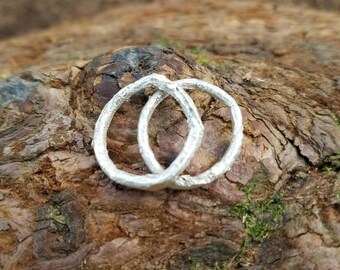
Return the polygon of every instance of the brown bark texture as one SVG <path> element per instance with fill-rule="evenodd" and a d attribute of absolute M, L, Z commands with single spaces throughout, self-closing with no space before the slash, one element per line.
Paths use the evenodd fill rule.
<path fill-rule="evenodd" d="M 0 41 L 0 269 L 290 269 L 339 269 L 340 261 L 340 164 L 340 79 L 339 46 L 340 18 L 335 13 L 263 1 L 175 1 L 120 2 L 95 16 L 56 25 L 49 29 Z M 210 185 L 189 191 L 166 190 L 155 192 L 138 191 L 115 184 L 105 176 L 96 162 L 91 144 L 95 123 L 104 105 L 124 86 L 151 73 L 163 74 L 170 79 L 199 78 L 223 88 L 237 101 L 242 111 L 245 136 L 240 156 L 230 171 Z M 199 111 L 205 128 L 203 143 L 185 172 L 194 175 L 208 169 L 223 155 L 229 144 L 232 130 L 229 109 L 208 95 L 194 89 L 188 91 Z M 136 174 L 145 174 L 149 172 L 140 155 L 136 136 L 139 114 L 154 89 L 147 89 L 123 104 L 114 117 L 108 132 L 108 147 L 111 158 L 120 169 Z M 149 126 L 150 141 L 157 159 L 165 166 L 170 165 L 182 147 L 188 131 L 186 120 L 180 107 L 172 98 L 167 98 L 156 109 Z M 267 218 L 275 211 L 279 214 L 270 223 Z"/>

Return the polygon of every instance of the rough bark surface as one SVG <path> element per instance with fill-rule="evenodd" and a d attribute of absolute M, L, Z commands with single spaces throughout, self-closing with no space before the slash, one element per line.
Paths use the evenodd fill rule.
<path fill-rule="evenodd" d="M 339 160 L 340 142 L 339 39 L 340 21 L 336 14 L 305 8 L 302 12 L 294 7 L 253 1 L 202 1 L 198 4 L 194 1 L 176 1 L 123 5 L 79 22 L 66 23 L 41 32 L 1 41 L 0 75 L 6 77 L 0 83 L 0 269 L 284 269 L 337 269 L 340 264 L 340 228 L 339 203 L 340 197 Z M 172 80 L 193 77 L 218 85 L 235 98 L 241 108 L 244 119 L 245 137 L 240 157 L 229 172 L 209 186 L 189 191 L 173 191 L 147 192 L 127 189 L 108 180 L 96 163 L 91 144 L 95 121 L 106 102 L 125 85 L 154 72 L 165 75 Z M 193 89 L 188 92 L 195 102 L 205 127 L 204 142 L 186 171 L 190 174 L 196 174 L 208 168 L 221 157 L 228 146 L 231 130 L 229 110 L 209 96 Z M 139 114 L 153 89 L 148 89 L 123 105 L 113 119 L 108 134 L 108 146 L 112 160 L 122 169 L 137 174 L 148 172 L 138 151 L 136 128 Z M 255 241 L 245 250 L 244 245 L 249 233 L 240 219 L 232 215 L 232 205 L 248 200 L 243 188 L 254 182 L 258 184 L 252 195 L 258 201 L 280 192 L 286 210 L 277 227 L 260 245 Z M 187 133 L 186 119 L 177 103 L 169 97 L 155 110 L 149 129 L 150 140 L 157 158 L 165 166 L 171 163 L 181 149 Z M 171 47 L 145 46 L 159 44 Z M 132 48 L 125 45 L 141 45 Z"/>

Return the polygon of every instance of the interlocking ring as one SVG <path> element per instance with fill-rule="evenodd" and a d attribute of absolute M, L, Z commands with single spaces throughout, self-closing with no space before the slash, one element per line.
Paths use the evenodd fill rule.
<path fill-rule="evenodd" d="M 241 148 L 243 133 L 242 116 L 239 107 L 233 98 L 223 90 L 209 83 L 195 79 L 186 79 L 175 81 L 171 81 L 162 75 L 156 74 L 152 74 L 141 79 L 121 89 L 104 107 L 99 117 L 95 126 L 94 137 L 92 142 L 97 161 L 104 172 L 110 179 L 122 185 L 133 188 L 147 190 L 159 190 L 164 188 L 181 189 L 183 190 L 195 188 L 210 183 L 230 169 L 231 165 L 235 160 Z M 189 164 L 201 144 L 203 138 L 204 128 L 196 107 L 192 99 L 183 89 L 198 89 L 211 95 L 224 103 L 230 108 L 231 112 L 233 130 L 230 145 L 220 161 L 208 170 L 196 176 L 184 175 L 180 175 Z M 139 119 L 138 128 L 138 141 L 141 155 L 152 174 L 140 175 L 135 175 L 118 169 L 109 157 L 107 147 L 107 131 L 112 120 L 113 116 L 119 107 L 134 94 L 152 86 L 157 87 L 158 91 L 153 94 L 143 108 Z M 155 108 L 170 94 L 180 104 L 187 119 L 189 130 L 187 138 L 182 150 L 168 168 L 164 169 L 157 160 L 150 146 L 148 134 L 148 124 Z"/>

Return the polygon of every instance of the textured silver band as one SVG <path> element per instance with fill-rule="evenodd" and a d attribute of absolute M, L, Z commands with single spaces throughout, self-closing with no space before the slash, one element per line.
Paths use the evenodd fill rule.
<path fill-rule="evenodd" d="M 235 160 L 241 148 L 243 134 L 242 117 L 240 109 L 234 99 L 221 89 L 206 82 L 195 79 L 186 79 L 172 82 L 162 75 L 156 74 L 152 74 L 141 79 L 123 88 L 106 104 L 101 113 L 95 127 L 93 142 L 93 146 L 97 161 L 104 172 L 109 178 L 118 183 L 133 188 L 147 190 L 157 190 L 169 187 L 175 189 L 192 189 L 210 183 L 227 171 Z M 228 148 L 221 160 L 208 170 L 196 176 L 184 175 L 180 175 L 189 164 L 201 144 L 203 137 L 204 128 L 195 105 L 193 101 L 190 97 L 183 89 L 198 89 L 211 95 L 226 104 L 230 108 L 232 118 L 233 132 L 232 139 Z M 158 87 L 158 91 L 151 96 L 141 112 L 138 125 L 138 141 L 141 154 L 145 162 L 152 174 L 140 175 L 134 175 L 118 169 L 113 163 L 108 154 L 106 140 L 108 128 L 115 113 L 120 106 L 134 94 L 152 86 Z M 186 141 L 182 150 L 177 157 L 168 168 L 164 169 L 159 163 L 155 157 L 149 144 L 148 129 L 148 124 L 153 112 L 160 102 L 165 99 L 169 94 L 180 104 L 187 119 L 189 131 Z"/>

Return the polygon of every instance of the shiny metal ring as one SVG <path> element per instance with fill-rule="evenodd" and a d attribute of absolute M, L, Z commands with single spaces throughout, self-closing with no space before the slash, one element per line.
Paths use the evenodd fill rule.
<path fill-rule="evenodd" d="M 227 171 L 228 171 L 235 160 L 241 148 L 243 133 L 242 116 L 239 107 L 233 98 L 223 90 L 209 83 L 195 79 L 187 79 L 175 81 L 171 81 L 162 75 L 156 74 L 152 74 L 141 79 L 123 88 L 106 104 L 101 113 L 95 127 L 93 142 L 92 142 L 97 161 L 104 172 L 109 178 L 118 183 L 133 188 L 147 190 L 158 190 L 169 187 L 175 189 L 192 189 L 210 183 Z M 203 137 L 204 127 L 199 116 L 197 109 L 193 101 L 190 97 L 183 89 L 198 89 L 211 95 L 225 104 L 230 108 L 233 128 L 232 138 L 229 147 L 221 160 L 208 170 L 196 176 L 184 175 L 180 175 L 189 164 L 201 144 Z M 157 87 L 158 91 L 151 96 L 141 112 L 138 125 L 138 141 L 141 154 L 145 162 L 152 174 L 140 175 L 136 175 L 117 169 L 108 155 L 106 139 L 108 128 L 115 113 L 120 106 L 134 94 L 152 86 Z M 148 131 L 148 124 L 153 112 L 160 102 L 170 95 L 175 98 L 182 108 L 187 119 L 189 130 L 188 136 L 183 148 L 177 157 L 168 168 L 164 169 L 159 163 L 155 157 L 149 144 Z"/>

